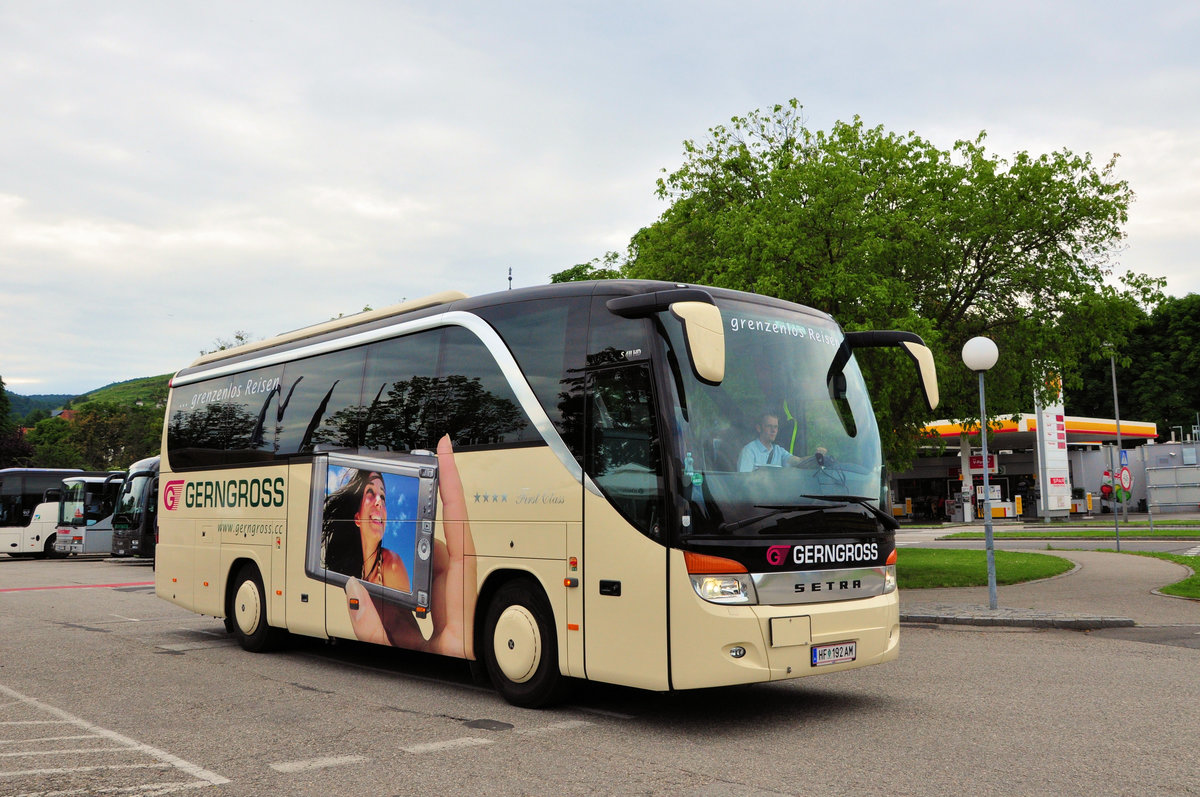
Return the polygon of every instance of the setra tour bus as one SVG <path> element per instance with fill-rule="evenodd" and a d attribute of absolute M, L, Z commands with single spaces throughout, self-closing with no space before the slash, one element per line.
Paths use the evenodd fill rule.
<path fill-rule="evenodd" d="M 131 465 L 119 492 L 112 520 L 113 531 L 110 551 L 114 557 L 130 557 L 153 558 L 157 534 L 158 482 L 159 456 L 154 456 L 136 462 Z"/>
<path fill-rule="evenodd" d="M 505 700 L 534 707 L 555 701 L 568 679 L 588 679 L 661 691 L 780 680 L 886 662 L 899 653 L 899 607 L 895 575 L 894 519 L 880 508 L 884 483 L 877 423 L 853 351 L 863 346 L 896 346 L 915 362 L 928 405 L 938 403 L 932 355 L 916 335 L 904 332 L 842 332 L 831 316 L 793 303 L 728 290 L 639 281 L 599 281 L 549 285 L 472 298 L 453 292 L 329 322 L 202 357 L 174 375 L 163 433 L 156 587 L 158 596 L 199 613 L 220 617 L 245 649 L 276 648 L 287 634 L 359 640 L 478 661 Z"/>
<path fill-rule="evenodd" d="M 79 469 L 8 468 L 0 470 L 0 551 L 15 557 L 43 558 L 54 555 L 59 506 L 63 478 L 83 472 Z"/>

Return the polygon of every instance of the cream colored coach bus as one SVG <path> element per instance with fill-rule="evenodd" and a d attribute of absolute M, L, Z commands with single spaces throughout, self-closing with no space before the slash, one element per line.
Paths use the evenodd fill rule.
<path fill-rule="evenodd" d="M 889 661 L 899 650 L 893 518 L 881 511 L 882 467 L 876 420 L 852 350 L 864 346 L 898 346 L 914 360 L 927 403 L 938 403 L 932 357 L 916 335 L 902 332 L 847 333 L 828 315 L 783 301 L 720 289 L 634 281 L 557 284 L 472 298 L 450 293 L 334 321 L 203 357 L 173 377 L 162 455 L 156 586 L 159 596 L 199 613 L 221 617 L 245 649 L 270 650 L 290 634 L 369 641 L 480 661 L 501 695 L 517 705 L 540 706 L 557 699 L 567 679 L 589 679 L 655 690 L 685 689 L 786 679 Z"/>

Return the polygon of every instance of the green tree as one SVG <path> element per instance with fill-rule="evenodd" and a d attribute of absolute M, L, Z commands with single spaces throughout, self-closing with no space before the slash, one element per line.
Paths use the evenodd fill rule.
<path fill-rule="evenodd" d="M 1168 297 L 1141 319 L 1130 336 L 1110 350 L 1115 354 L 1116 376 L 1121 415 L 1124 419 L 1156 422 L 1161 437 L 1169 439 L 1172 426 L 1182 426 L 1185 436 L 1197 422 L 1196 412 L 1200 412 L 1200 294 L 1189 294 L 1183 298 Z M 1068 396 L 1068 406 L 1074 414 L 1111 417 L 1113 413 L 1112 368 L 1108 347 L 1095 351 L 1095 361 L 1086 368 L 1080 389 Z"/>
<path fill-rule="evenodd" d="M 561 272 L 551 275 L 551 283 L 557 283 L 588 280 L 615 279 L 622 277 L 621 268 L 620 253 L 610 251 L 604 255 L 586 263 L 578 264 Z"/>
<path fill-rule="evenodd" d="M 711 128 L 707 142 L 684 142 L 684 164 L 658 181 L 657 194 L 670 205 L 658 220 L 635 234 L 619 271 L 621 276 L 723 286 L 780 297 L 832 313 L 848 330 L 898 328 L 920 333 L 936 354 L 943 399 L 938 415 L 971 419 L 979 414 L 975 379 L 960 362 L 961 345 L 975 334 L 996 340 L 1002 357 L 988 377 L 989 413 L 1006 414 L 1029 409 L 1035 390 L 1047 397 L 1045 371 L 1057 371 L 1068 388 L 1078 386 L 1082 367 L 1104 341 L 1124 342 L 1142 310 L 1160 299 L 1163 280 L 1130 273 L 1114 279 L 1114 265 L 1133 193 L 1126 182 L 1115 178 L 1115 158 L 1098 168 L 1089 156 L 1063 151 L 1037 156 L 1021 151 L 1008 160 L 994 156 L 984 147 L 985 133 L 943 151 L 914 133 L 898 134 L 855 120 L 836 123 L 829 132 L 809 130 L 802 121 L 800 105 L 794 101 Z M 930 418 L 913 396 L 915 380 L 894 377 L 897 353 L 864 350 L 859 358 L 871 382 L 890 466 L 902 469 L 915 455 L 918 428 Z"/>
<path fill-rule="evenodd" d="M 41 421 L 51 417 L 48 410 L 41 408 L 35 408 L 28 413 L 22 422 L 23 427 L 31 428 Z"/>
<path fill-rule="evenodd" d="M 79 408 L 73 424 L 72 441 L 84 457 L 88 467 L 98 470 L 122 469 L 135 461 L 157 453 L 160 447 L 162 423 L 162 411 L 148 407 L 127 407 L 101 402 L 88 402 Z"/>
<path fill-rule="evenodd" d="M 23 464 L 28 459 L 32 452 L 32 448 L 22 435 L 20 429 L 10 416 L 11 412 L 11 405 L 2 377 L 0 377 L 0 468 Z"/>
<path fill-rule="evenodd" d="M 72 467 L 82 468 L 87 465 L 82 454 L 72 441 L 72 426 L 68 421 L 60 417 L 52 417 L 41 421 L 28 433 L 27 439 L 33 449 L 29 465 L 36 467 L 65 468 Z"/>

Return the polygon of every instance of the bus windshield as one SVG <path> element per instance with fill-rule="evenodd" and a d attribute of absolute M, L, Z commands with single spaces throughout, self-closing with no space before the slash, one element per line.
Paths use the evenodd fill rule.
<path fill-rule="evenodd" d="M 90 526 L 112 515 L 114 485 L 83 480 L 67 479 L 63 481 L 63 491 L 60 506 L 60 526 Z"/>
<path fill-rule="evenodd" d="M 143 506 L 143 499 L 147 486 L 153 477 L 152 473 L 137 473 L 129 476 L 123 483 L 114 514 L 114 527 L 133 528 L 139 524 Z"/>
<path fill-rule="evenodd" d="M 681 355 L 669 358 L 674 385 L 675 455 L 682 464 L 682 495 L 689 505 L 684 534 L 759 534 L 794 532 L 797 524 L 780 522 L 857 503 L 878 509 L 882 486 L 882 460 L 877 426 L 863 378 L 853 358 L 830 384 L 830 365 L 844 337 L 836 323 L 824 315 L 740 301 L 718 300 L 724 326 L 726 365 L 724 380 L 715 386 L 697 380 Z M 678 324 L 663 323 L 672 352 L 684 352 L 683 336 Z"/>

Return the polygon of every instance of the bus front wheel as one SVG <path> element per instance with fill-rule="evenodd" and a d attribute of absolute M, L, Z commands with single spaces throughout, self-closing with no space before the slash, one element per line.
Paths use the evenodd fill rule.
<path fill-rule="evenodd" d="M 226 618 L 226 627 L 230 629 L 243 649 L 254 652 L 265 652 L 278 648 L 285 633 L 269 625 L 267 621 L 267 607 L 265 593 L 257 568 L 247 564 L 238 571 Z"/>
<path fill-rule="evenodd" d="M 528 579 L 519 579 L 503 585 L 494 596 L 487 610 L 483 651 L 489 677 L 500 695 L 514 705 L 530 708 L 546 706 L 561 698 L 566 681 L 559 671 L 556 637 L 552 613 L 539 585 Z"/>

